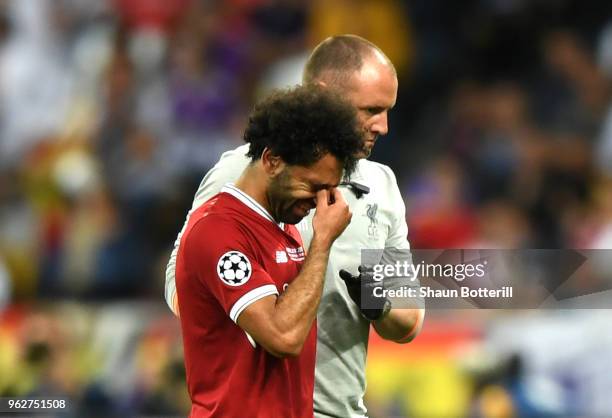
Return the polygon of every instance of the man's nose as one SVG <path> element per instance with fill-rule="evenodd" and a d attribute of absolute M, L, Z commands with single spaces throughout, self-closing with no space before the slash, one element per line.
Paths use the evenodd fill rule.
<path fill-rule="evenodd" d="M 388 132 L 388 117 L 387 112 L 382 112 L 374 117 L 375 119 L 372 124 L 370 130 L 375 133 L 379 135 L 386 135 Z"/>

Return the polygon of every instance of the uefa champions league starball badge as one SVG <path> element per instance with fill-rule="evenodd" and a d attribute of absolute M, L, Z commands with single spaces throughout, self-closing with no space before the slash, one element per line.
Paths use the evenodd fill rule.
<path fill-rule="evenodd" d="M 238 251 L 229 251 L 222 255 L 219 260 L 217 266 L 217 272 L 220 279 L 227 285 L 236 287 L 244 284 L 251 278 L 252 268 L 250 262 L 244 254 Z"/>

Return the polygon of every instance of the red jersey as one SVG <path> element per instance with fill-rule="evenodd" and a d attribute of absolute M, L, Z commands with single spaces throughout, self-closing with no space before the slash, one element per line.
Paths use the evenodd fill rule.
<path fill-rule="evenodd" d="M 268 295 L 279 294 L 298 274 L 305 258 L 301 237 L 294 226 L 277 224 L 265 209 L 238 188 L 228 185 L 218 194 L 193 212 L 181 239 L 176 266 L 176 281 L 184 346 L 188 390 L 192 401 L 191 418 L 213 417 L 226 418 L 312 418 L 316 337 L 316 323 L 312 328 L 299 357 L 282 359 L 272 356 L 235 323 L 241 312 L 251 304 Z"/>

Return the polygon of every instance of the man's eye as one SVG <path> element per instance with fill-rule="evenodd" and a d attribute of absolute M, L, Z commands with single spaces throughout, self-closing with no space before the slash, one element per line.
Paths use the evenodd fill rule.
<path fill-rule="evenodd" d="M 374 115 L 381 113 L 383 110 L 382 108 L 378 107 L 368 107 L 370 108 L 366 108 L 366 110 L 369 114 Z"/>

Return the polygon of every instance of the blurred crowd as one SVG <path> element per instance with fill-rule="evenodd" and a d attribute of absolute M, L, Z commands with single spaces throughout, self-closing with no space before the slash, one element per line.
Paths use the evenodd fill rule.
<path fill-rule="evenodd" d="M 612 36 L 611 13 L 605 2 L 592 2 L 586 7 L 570 1 L 548 2 L 486 2 L 477 2 L 472 10 L 462 2 L 446 20 L 432 13 L 429 19 L 437 19 L 436 37 L 422 39 L 421 53 L 427 56 L 416 61 L 429 67 L 430 75 L 413 76 L 426 82 L 416 89 L 421 96 L 408 112 L 396 112 L 397 118 L 412 113 L 415 119 L 405 138 L 398 138 L 396 143 L 401 150 L 391 164 L 399 172 L 408 209 L 411 244 L 417 248 L 612 248 L 612 132 L 611 67 Z M 411 90 L 402 94 L 411 101 Z M 442 55 L 427 59 L 431 52 Z"/>
<path fill-rule="evenodd" d="M 44 386 L 86 399 L 94 406 L 114 398 L 121 417 L 147 403 L 146 397 L 178 400 L 170 405 L 154 406 L 149 413 L 184 414 L 185 399 L 171 392 L 184 383 L 175 323 L 162 320 L 145 332 L 124 331 L 123 352 L 93 350 L 116 327 L 147 329 L 137 311 L 96 308 L 99 303 L 133 298 L 161 307 L 165 263 L 201 178 L 224 151 L 239 145 L 248 112 L 254 102 L 273 88 L 299 83 L 302 66 L 311 48 L 332 33 L 360 34 L 380 46 L 397 66 L 400 85 L 397 105 L 390 115 L 390 134 L 378 142 L 372 158 L 393 167 L 406 202 L 410 243 L 415 248 L 612 248 L 612 15 L 607 1 L 547 0 L 333 0 L 1 0 L 0 5 L 0 312 L 5 309 L 0 337 L 0 395 L 35 393 Z M 101 375 L 111 387 L 123 360 L 138 351 L 143 358 L 165 356 L 167 364 L 138 372 L 169 392 L 155 397 L 159 387 L 137 386 L 116 399 L 99 386 Z M 62 297 L 92 304 L 44 308 L 44 304 Z M 64 361 L 76 364 L 70 376 L 61 372 Z M 27 339 L 43 335 L 51 341 L 41 344 Z M 4 366 L 14 365 L 12 381 Z M 99 364 L 113 364 L 104 372 Z M 76 325 L 64 326 L 68 317 Z"/>
<path fill-rule="evenodd" d="M 13 305 L 0 316 L 0 397 L 56 398 L 66 400 L 66 410 L 49 411 L 48 416 L 60 418 L 160 417 L 187 416 L 191 405 L 187 392 L 180 331 L 175 318 L 170 316 L 162 305 L 131 301 L 127 302 L 108 303 L 103 305 L 70 303 L 43 304 L 36 307 Z"/>

